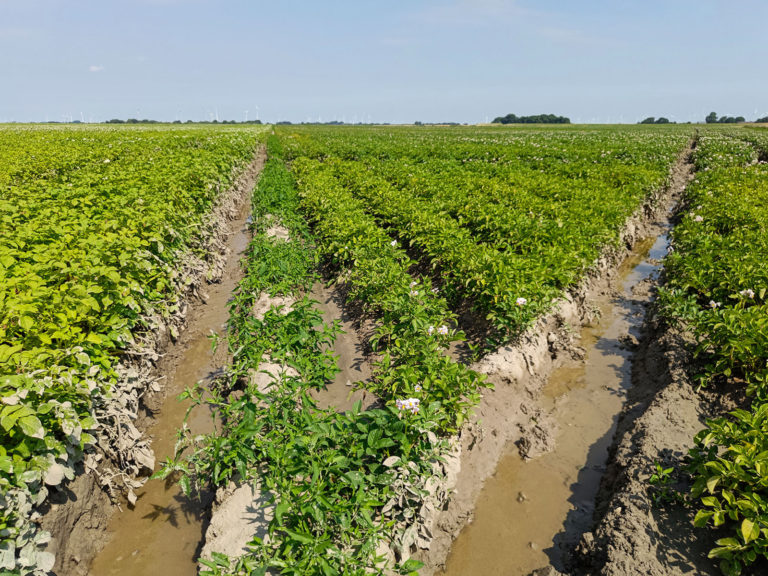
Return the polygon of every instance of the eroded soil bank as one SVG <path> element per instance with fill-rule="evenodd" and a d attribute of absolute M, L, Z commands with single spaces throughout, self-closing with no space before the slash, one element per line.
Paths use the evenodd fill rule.
<path fill-rule="evenodd" d="M 461 430 L 461 468 L 451 497 L 436 520 L 432 545 L 417 556 L 426 563 L 422 575 L 436 574 L 443 570 L 454 540 L 469 523 L 488 514 L 486 528 L 469 527 L 466 544 L 462 537 L 448 565 L 449 574 L 524 574 L 555 559 L 560 566 L 561 550 L 576 542 L 580 534 L 590 526 L 595 495 L 629 377 L 628 359 L 638 334 L 629 334 L 629 328 L 641 325 L 644 305 L 649 299 L 646 278 L 651 276 L 664 249 L 671 210 L 678 202 L 690 176 L 691 143 L 671 171 L 668 185 L 653 196 L 626 222 L 620 247 L 607 248 L 580 286 L 568 293 L 514 346 L 504 347 L 472 367 L 487 374 L 496 389 L 486 392 L 472 422 Z M 488 499 L 482 495 L 482 486 L 489 477 L 487 490 L 496 492 Z M 557 448 L 562 452 L 542 460 L 538 457 Z M 579 412 L 589 411 L 593 417 L 580 419 Z M 492 478 L 500 457 L 504 456 L 496 476 Z M 646 252 L 653 249 L 652 258 L 644 261 Z M 603 321 L 596 322 L 602 311 Z"/>
<path fill-rule="evenodd" d="M 646 304 L 651 300 L 648 287 L 667 248 L 666 234 L 639 242 L 622 265 L 617 280 L 618 290 L 607 292 L 594 303 L 599 315 L 594 322 L 585 326 L 577 337 L 585 358 L 568 360 L 552 373 L 542 391 L 538 404 L 551 426 L 554 449 L 528 461 L 521 457 L 517 445 L 510 446 L 500 460 L 495 473 L 486 483 L 478 499 L 473 522 L 466 527 L 454 543 L 443 574 L 447 576 L 500 575 L 525 575 L 548 562 L 562 570 L 565 554 L 591 526 L 595 499 L 605 467 L 616 421 L 631 383 L 631 357 Z"/>
<path fill-rule="evenodd" d="M 43 519 L 43 526 L 53 534 L 52 548 L 57 557 L 54 572 L 60 576 L 146 575 L 163 574 L 167 576 L 193 575 L 197 573 L 196 557 L 204 528 L 206 503 L 183 498 L 176 484 L 151 480 L 135 491 L 136 504 L 125 503 L 117 510 L 93 473 L 81 475 L 65 492 L 60 493 Z M 185 326 L 174 343 L 167 342 L 154 370 L 157 391 L 147 390 L 142 399 L 143 416 L 120 432 L 150 437 L 157 469 L 164 459 L 173 455 L 176 436 L 190 403 L 180 402 L 177 397 L 185 388 L 215 376 L 228 362 L 226 347 L 221 346 L 213 353 L 209 336 L 212 331 L 220 334 L 225 330 L 228 317 L 227 304 L 236 285 L 242 276 L 240 260 L 249 242 L 250 234 L 247 221 L 250 210 L 250 194 L 265 160 L 265 153 L 261 149 L 234 186 L 228 201 L 233 203 L 231 211 L 217 223 L 217 235 L 221 236 L 223 252 L 215 282 L 198 284 L 191 288 Z M 201 410 L 190 415 L 189 426 L 194 432 L 204 432 L 212 425 L 210 415 Z"/>

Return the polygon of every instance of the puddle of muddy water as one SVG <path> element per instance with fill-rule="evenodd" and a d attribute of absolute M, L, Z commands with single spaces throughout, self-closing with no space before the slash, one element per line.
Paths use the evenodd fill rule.
<path fill-rule="evenodd" d="M 204 532 L 205 510 L 211 501 L 185 498 L 176 483 L 151 480 L 137 493 L 138 501 L 133 509 L 124 509 L 113 514 L 109 526 L 110 540 L 92 564 L 89 573 L 93 576 L 193 576 L 197 574 L 197 557 Z M 231 250 L 221 282 L 210 286 L 206 303 L 190 321 L 179 342 L 170 348 L 160 366 L 161 371 L 167 371 L 165 395 L 153 425 L 149 428 L 158 468 L 164 458 L 173 456 L 175 442 L 190 402 L 180 402 L 177 397 L 185 388 L 210 378 L 226 364 L 227 359 L 223 344 L 214 356 L 209 337 L 211 331 L 223 334 L 229 317 L 227 302 L 241 277 L 240 261 L 251 238 L 246 221 L 248 208 L 244 206 L 239 218 L 231 224 L 234 233 L 227 241 Z M 188 422 L 190 429 L 197 434 L 209 432 L 213 425 L 210 412 L 202 407 L 191 412 Z"/>
<path fill-rule="evenodd" d="M 554 371 L 542 393 L 542 402 L 558 425 L 555 450 L 530 461 L 523 461 L 513 445 L 501 459 L 494 476 L 488 479 L 478 499 L 474 514 L 474 521 L 465 528 L 453 544 L 443 576 L 509 576 L 526 575 L 536 569 L 549 564 L 561 570 L 564 553 L 591 526 L 595 499 L 608 456 L 608 451 L 627 388 L 631 385 L 631 352 L 622 347 L 619 339 L 628 333 L 636 333 L 642 323 L 644 307 L 650 296 L 633 293 L 633 288 L 656 271 L 668 244 L 666 234 L 640 242 L 619 269 L 621 289 L 618 296 L 606 297 L 597 303 L 601 312 L 599 324 L 581 329 L 581 345 L 587 350 L 586 361 L 569 363 Z"/>

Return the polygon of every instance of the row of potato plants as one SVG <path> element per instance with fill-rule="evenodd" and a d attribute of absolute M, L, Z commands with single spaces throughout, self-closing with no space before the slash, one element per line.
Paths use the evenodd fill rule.
<path fill-rule="evenodd" d="M 659 295 L 663 314 L 676 321 L 682 320 L 692 331 L 696 344 L 698 380 L 702 386 L 718 381 L 724 385 L 745 387 L 750 400 L 748 406 L 707 422 L 706 428 L 697 435 L 687 468 L 693 479 L 691 498 L 697 510 L 694 523 L 698 527 L 710 526 L 728 534 L 718 539 L 709 556 L 718 560 L 724 574 L 736 575 L 760 557 L 768 557 L 768 345 L 768 269 L 765 265 L 765 256 L 768 252 L 768 165 L 758 162 L 762 150 L 740 138 L 733 132 L 707 131 L 702 133 L 694 157 L 697 174 L 686 190 L 685 209 L 673 232 L 672 251 L 665 260 L 666 285 Z"/>
<path fill-rule="evenodd" d="M 183 258 L 192 253 L 202 254 L 203 216 L 210 211 L 221 189 L 230 185 L 237 171 L 252 159 L 257 144 L 256 131 L 195 129 L 3 127 L 0 140 L 0 306 L 0 570 L 15 570 L 23 574 L 49 569 L 55 558 L 41 548 L 50 536 L 37 529 L 35 507 L 44 502 L 49 490 L 74 477 L 76 467 L 104 424 L 95 421 L 95 406 L 108 404 L 119 382 L 118 363 L 131 361 L 124 354 L 137 344 L 136 335 L 148 329 L 149 316 L 169 317 L 178 312 L 185 285 L 180 273 Z"/>
<path fill-rule="evenodd" d="M 392 234 L 421 254 L 427 263 L 438 270 L 438 280 L 452 305 L 464 297 L 507 339 L 521 333 L 566 288 L 578 281 L 606 244 L 616 241 L 626 219 L 651 193 L 664 185 L 670 168 L 690 138 L 690 130 L 681 128 L 660 134 L 638 129 L 525 130 L 483 129 L 412 129 L 396 128 L 286 130 L 287 155 L 310 163 L 305 180 L 335 178 Z"/>
<path fill-rule="evenodd" d="M 198 389 L 188 395 L 212 406 L 222 425 L 212 435 L 194 439 L 184 432 L 176 460 L 167 462 L 161 476 L 180 471 L 182 487 L 224 485 L 231 480 L 256 483 L 270 498 L 275 513 L 265 538 L 253 538 L 250 553 L 234 560 L 220 554 L 202 562 L 208 574 L 260 574 L 274 569 L 283 574 L 359 575 L 384 572 L 387 563 L 378 552 L 382 544 L 399 549 L 400 562 L 388 569 L 411 574 L 420 564 L 407 557 L 418 531 L 419 512 L 427 494 L 425 487 L 446 447 L 443 434 L 454 431 L 477 398 L 481 378 L 445 355 L 445 348 L 462 335 L 449 327 L 451 316 L 442 297 L 433 293 L 429 283 L 408 276 L 409 258 L 344 191 L 332 185 L 295 188 L 294 175 L 301 180 L 302 168 L 297 164 L 290 173 L 281 155 L 280 141 L 274 136 L 268 142 L 269 159 L 253 195 L 254 236 L 245 262 L 246 274 L 233 300 L 227 338 L 233 358 L 230 370 L 211 396 Z M 338 369 L 330 351 L 339 326 L 325 323 L 307 294 L 313 282 L 320 281 L 319 265 L 338 275 L 346 288 L 348 301 L 360 302 L 378 323 L 371 344 L 377 352 L 373 381 L 364 384 L 379 396 L 379 404 L 363 412 L 358 405 L 346 413 L 319 409 L 308 392 L 328 385 Z M 252 315 L 253 304 L 265 293 L 295 300 L 288 310 L 272 309 L 261 319 Z M 273 385 L 264 391 L 251 376 L 266 362 L 285 366 L 283 374 L 273 374 Z M 276 219 L 290 231 L 290 241 L 271 237 L 266 233 Z"/>

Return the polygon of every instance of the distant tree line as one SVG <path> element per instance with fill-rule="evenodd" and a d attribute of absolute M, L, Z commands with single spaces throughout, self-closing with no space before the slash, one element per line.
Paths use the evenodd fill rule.
<path fill-rule="evenodd" d="M 415 121 L 414 124 L 416 126 L 461 126 L 462 124 L 457 122 L 447 121 L 449 122 L 429 122 Z M 463 125 L 468 125 L 465 122 Z"/>
<path fill-rule="evenodd" d="M 217 124 L 262 124 L 261 120 L 252 120 L 244 121 L 226 120 L 220 121 L 216 120 L 208 121 L 200 121 L 186 120 L 184 124 L 206 124 L 210 123 Z M 155 124 L 166 123 L 161 121 L 146 119 L 140 119 L 130 118 L 126 120 L 118 119 L 111 119 L 105 122 L 107 123 L 112 124 Z M 182 120 L 174 120 L 172 124 L 182 124 Z"/>
<path fill-rule="evenodd" d="M 563 116 L 558 116 L 551 114 L 545 114 L 519 117 L 514 114 L 508 114 L 505 116 L 495 118 L 492 123 L 497 124 L 570 124 L 570 119 Z"/>
<path fill-rule="evenodd" d="M 648 117 L 638 123 L 640 124 L 669 124 L 675 122 L 670 122 L 670 120 L 665 117 L 661 117 L 657 119 L 653 117 Z"/>
<path fill-rule="evenodd" d="M 728 116 L 718 117 L 717 112 L 712 112 L 705 118 L 705 122 L 709 124 L 716 123 L 743 123 L 747 120 L 742 116 L 732 117 Z"/>

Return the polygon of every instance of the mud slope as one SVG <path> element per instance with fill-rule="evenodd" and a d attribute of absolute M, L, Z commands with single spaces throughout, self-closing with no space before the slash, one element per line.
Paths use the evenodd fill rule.
<path fill-rule="evenodd" d="M 208 263 L 194 262 L 193 269 L 185 272 L 189 277 L 184 304 L 178 316 L 154 337 L 153 346 L 146 350 L 140 364 L 125 368 L 132 380 L 131 388 L 118 388 L 111 410 L 115 421 L 114 431 L 126 449 L 114 458 L 100 450 L 86 458 L 84 472 L 64 489 L 53 495 L 48 509 L 43 510 L 42 527 L 52 533 L 53 539 L 48 549 L 57 555 L 54 573 L 60 576 L 78 576 L 95 573 L 88 567 L 110 538 L 107 528 L 120 522 L 109 520 L 115 514 L 130 514 L 133 504 L 118 512 L 112 501 L 124 500 L 120 488 L 125 488 L 131 501 L 141 500 L 144 493 L 142 487 L 155 466 L 155 456 L 149 446 L 151 440 L 161 459 L 172 454 L 174 432 L 180 425 L 184 413 L 175 398 L 185 387 L 196 383 L 188 379 L 202 378 L 227 359 L 214 358 L 202 360 L 210 348 L 207 336 L 211 328 L 221 331 L 229 295 L 240 277 L 239 259 L 245 247 L 243 237 L 250 208 L 250 195 L 266 156 L 262 147 L 229 191 L 223 192 L 206 226 L 212 235 L 201 243 L 211 251 Z M 180 510 L 183 520 L 199 524 L 203 521 L 199 513 Z M 201 357 L 197 367 L 189 365 L 190 354 L 195 357 L 196 349 Z M 159 517 L 166 521 L 162 507 L 156 515 L 145 519 L 148 523 Z"/>
<path fill-rule="evenodd" d="M 503 347 L 472 367 L 486 375 L 496 388 L 486 392 L 471 421 L 460 432 L 461 449 L 460 470 L 449 500 L 440 506 L 441 510 L 432 527 L 434 538 L 429 549 L 420 551 L 416 556 L 426 564 L 420 574 L 427 576 L 443 568 L 453 541 L 472 518 L 477 499 L 487 478 L 494 474 L 498 460 L 513 441 L 522 457 L 530 458 L 552 449 L 557 426 L 540 400 L 543 388 L 552 372 L 566 361 L 583 356 L 583 351 L 572 337 L 593 319 L 596 301 L 610 295 L 618 286 L 621 265 L 639 240 L 655 237 L 663 233 L 663 225 L 671 208 L 677 203 L 688 179 L 692 141 L 671 170 L 667 186 L 653 194 L 625 223 L 620 246 L 607 248 L 580 284 L 555 303 L 552 312 L 539 320 L 521 339 L 518 345 Z"/>

